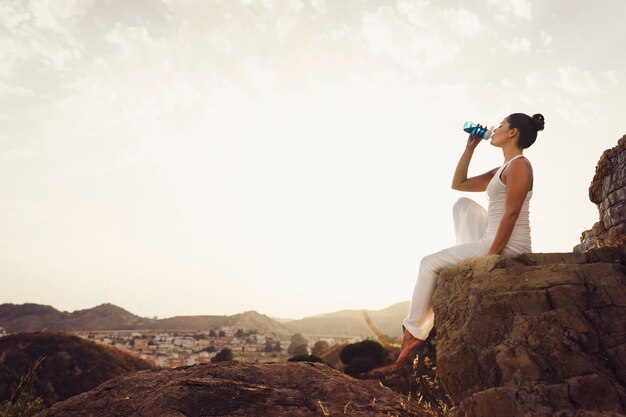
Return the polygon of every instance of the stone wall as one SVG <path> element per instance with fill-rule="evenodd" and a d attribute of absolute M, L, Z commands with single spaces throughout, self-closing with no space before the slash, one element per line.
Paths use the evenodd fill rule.
<path fill-rule="evenodd" d="M 599 210 L 600 220 L 593 225 L 592 229 L 582 232 L 581 243 L 573 248 L 575 252 L 583 252 L 593 248 L 616 246 L 626 242 L 626 134 L 614 148 L 606 150 L 602 155 L 596 167 L 596 172 L 589 189 L 590 200 L 597 205 Z"/>

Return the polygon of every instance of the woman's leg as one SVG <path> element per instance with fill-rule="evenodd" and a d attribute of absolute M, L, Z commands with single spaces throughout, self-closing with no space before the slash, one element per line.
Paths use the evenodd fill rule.
<path fill-rule="evenodd" d="M 409 312 L 403 323 L 405 327 L 411 334 L 414 337 L 421 340 L 425 340 L 433 327 L 434 320 L 434 316 L 432 308 L 432 295 L 434 291 L 438 274 L 443 268 L 453 265 L 475 256 L 486 256 L 492 243 L 486 239 L 480 241 L 468 243 L 447 248 L 440 251 L 424 257 L 421 261 Z"/>
<path fill-rule="evenodd" d="M 427 256 L 421 260 L 417 279 L 408 315 L 402 323 L 405 330 L 400 355 L 395 365 L 402 366 L 408 359 L 411 352 L 425 340 L 433 327 L 434 319 L 432 308 L 432 295 L 434 291 L 438 274 L 443 268 L 460 262 L 470 257 L 487 255 L 491 243 L 482 240 L 487 224 L 487 210 L 471 199 L 463 197 L 457 200 L 453 207 L 453 216 L 457 245 Z"/>
<path fill-rule="evenodd" d="M 478 241 L 483 237 L 487 224 L 487 210 L 471 199 L 465 197 L 461 197 L 456 202 L 453 207 L 454 228 L 455 232 L 457 245 L 472 242 Z"/>

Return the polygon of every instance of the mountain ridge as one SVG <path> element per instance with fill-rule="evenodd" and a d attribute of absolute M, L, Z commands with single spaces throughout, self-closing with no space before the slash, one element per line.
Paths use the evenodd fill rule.
<path fill-rule="evenodd" d="M 400 329 L 401 316 L 407 312 L 408 301 L 394 304 L 386 308 L 377 310 L 355 309 L 348 309 L 316 315 L 297 320 L 281 321 L 253 310 L 231 315 L 184 315 L 158 319 L 141 317 L 111 303 L 104 303 L 91 308 L 76 310 L 72 312 L 60 311 L 52 306 L 32 303 L 16 304 L 8 303 L 0 304 L 0 326 L 10 333 L 41 331 L 59 331 L 138 330 L 201 331 L 230 326 L 236 326 L 247 329 L 280 334 L 295 333 L 333 335 L 341 336 L 345 335 L 366 337 L 372 336 L 363 319 L 363 312 L 366 312 L 383 333 L 393 336 L 400 336 L 400 331 L 393 331 L 396 327 Z"/>
<path fill-rule="evenodd" d="M 363 312 L 367 314 L 374 324 L 383 334 L 393 337 L 400 337 L 402 333 L 401 327 L 403 318 L 405 317 L 409 307 L 409 301 L 396 303 L 386 308 L 376 310 L 356 309 L 346 309 L 335 312 L 322 314 L 288 322 L 284 325 L 294 332 L 314 334 L 320 334 L 342 336 L 371 337 L 372 334 L 365 322 Z"/>

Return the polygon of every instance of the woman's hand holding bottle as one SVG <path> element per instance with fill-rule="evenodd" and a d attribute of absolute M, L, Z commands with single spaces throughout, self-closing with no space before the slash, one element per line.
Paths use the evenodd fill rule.
<path fill-rule="evenodd" d="M 481 124 L 477 124 L 472 122 L 466 122 L 464 126 L 464 131 L 470 134 L 468 138 L 467 147 L 473 150 L 480 142 L 483 139 L 487 139 L 492 135 L 492 130 L 482 126 Z"/>
<path fill-rule="evenodd" d="M 472 150 L 476 148 L 476 147 L 483 139 L 480 137 L 473 134 L 468 135 L 468 139 L 466 147 L 472 149 Z"/>

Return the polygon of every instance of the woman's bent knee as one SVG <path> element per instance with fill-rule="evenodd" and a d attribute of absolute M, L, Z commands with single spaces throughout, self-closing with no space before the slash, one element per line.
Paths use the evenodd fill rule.
<path fill-rule="evenodd" d="M 435 254 L 431 254 L 423 257 L 420 262 L 420 271 L 423 271 L 427 270 L 433 272 L 438 272 L 441 268 L 438 261 L 438 256 L 436 252 Z"/>
<path fill-rule="evenodd" d="M 461 197 L 453 204 L 453 209 L 457 210 L 463 208 L 470 206 L 473 204 L 476 204 L 473 200 L 467 197 Z"/>

